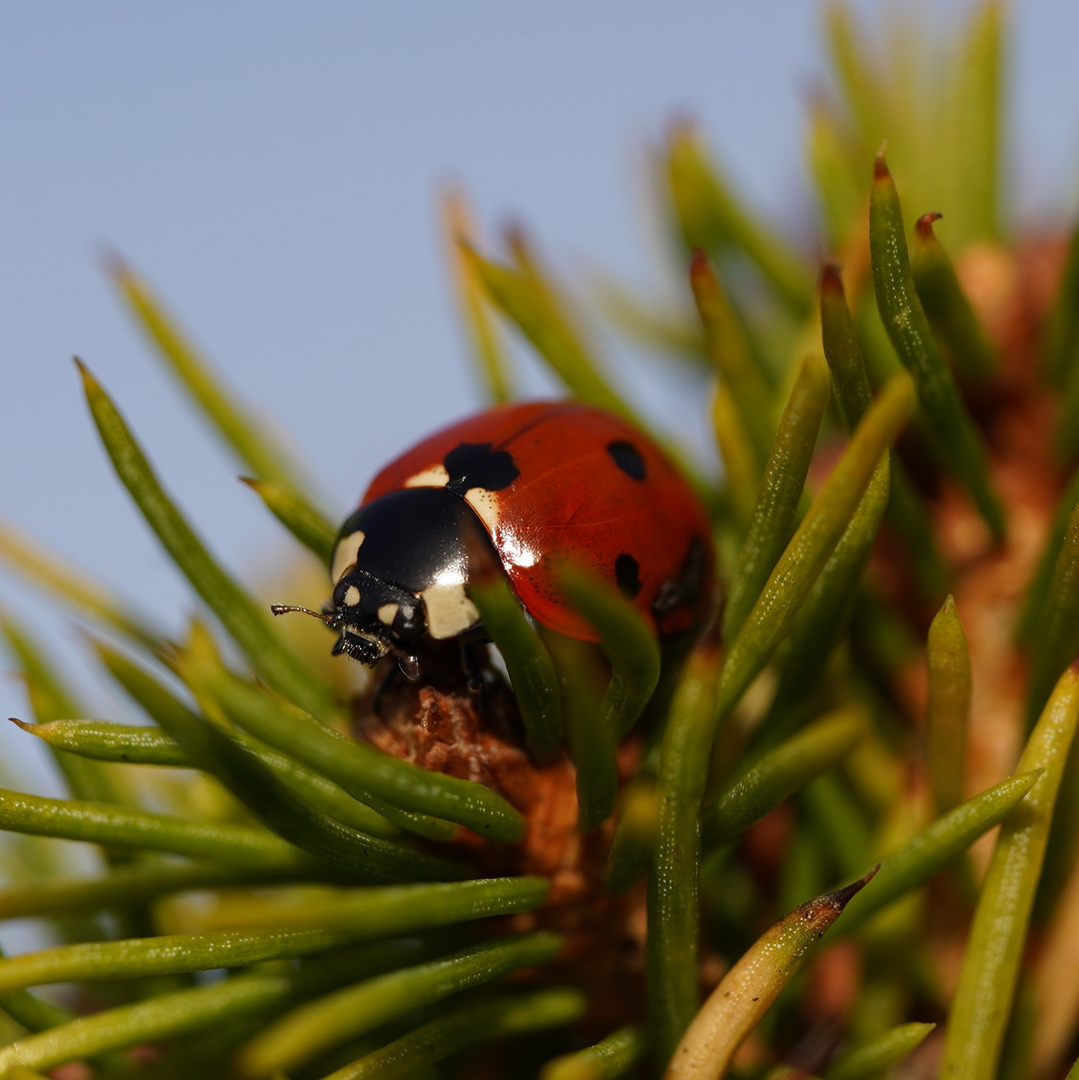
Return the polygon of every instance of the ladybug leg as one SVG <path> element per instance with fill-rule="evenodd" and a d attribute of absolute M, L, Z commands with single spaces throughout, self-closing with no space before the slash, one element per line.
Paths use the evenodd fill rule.
<path fill-rule="evenodd" d="M 371 710 L 375 716 L 382 716 L 382 705 L 387 695 L 397 690 L 405 683 L 416 682 L 422 673 L 419 658 L 409 654 L 394 653 L 392 663 L 388 659 L 380 665 L 381 676 L 371 699 Z"/>
<path fill-rule="evenodd" d="M 421 665 L 417 656 L 409 654 L 405 654 L 397 653 L 396 658 L 398 668 L 402 675 L 411 682 L 418 681 L 422 673 Z"/>

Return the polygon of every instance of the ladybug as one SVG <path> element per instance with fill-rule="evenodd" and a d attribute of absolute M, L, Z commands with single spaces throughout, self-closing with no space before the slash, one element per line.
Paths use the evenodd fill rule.
<path fill-rule="evenodd" d="M 572 638 L 598 642 L 596 631 L 567 603 L 556 580 L 560 564 L 571 561 L 622 591 L 662 639 L 683 636 L 701 624 L 710 600 L 714 557 L 708 517 L 691 488 L 661 450 L 630 423 L 600 409 L 572 401 L 538 401 L 498 406 L 459 422 L 427 438 L 382 468 L 340 530 L 331 562 L 332 598 L 319 617 L 339 635 L 333 650 L 371 666 L 393 653 L 407 673 L 418 673 L 417 655 L 432 642 L 484 640 L 479 614 L 466 587 L 493 567 L 503 571 L 523 608 L 539 624 Z M 275 605 L 274 614 L 305 609 Z"/>

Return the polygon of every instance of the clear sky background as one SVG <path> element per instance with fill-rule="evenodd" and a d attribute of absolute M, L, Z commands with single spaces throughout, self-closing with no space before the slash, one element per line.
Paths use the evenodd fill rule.
<path fill-rule="evenodd" d="M 696 115 L 736 183 L 756 206 L 798 222 L 808 204 L 802 160 L 806 92 L 826 71 L 816 3 L 791 0 L 637 3 L 630 0 L 418 3 L 99 3 L 8 2 L 0 19 L 0 515 L 134 598 L 174 629 L 190 606 L 187 591 L 113 479 L 86 412 L 70 356 L 83 356 L 121 405 L 174 494 L 227 565 L 248 578 L 286 556 L 289 544 L 236 476 L 237 467 L 204 432 L 119 307 L 97 261 L 112 246 L 148 276 L 234 386 L 285 428 L 342 513 L 357 498 L 377 465 L 416 438 L 479 402 L 445 277 L 433 199 L 440 184 L 453 178 L 466 185 L 489 238 L 507 216 L 526 220 L 559 272 L 571 275 L 589 260 L 647 287 L 651 273 L 638 176 L 642 150 L 675 112 Z M 1011 100 L 1017 163 L 1011 188 L 1026 211 L 1069 208 L 1079 170 L 1079 86 L 1075 66 L 1079 3 L 1025 0 L 1012 10 Z M 77 649 L 68 623 L 0 572 L 0 600 L 34 621 L 63 654 Z M 17 682 L 0 680 L 0 718 L 26 709 Z M 923 6 L 943 27 L 969 4 L 941 0 Z M 886 4 L 862 0 L 857 9 L 878 25 Z M 545 387 L 533 369 L 527 386 Z"/>

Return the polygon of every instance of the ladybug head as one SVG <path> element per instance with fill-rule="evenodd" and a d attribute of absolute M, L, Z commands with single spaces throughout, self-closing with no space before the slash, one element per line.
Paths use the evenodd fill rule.
<path fill-rule="evenodd" d="M 426 618 L 420 598 L 412 591 L 380 578 L 353 564 L 336 581 L 332 597 L 325 610 L 327 624 L 340 634 L 332 650 L 334 655 L 345 654 L 370 667 L 396 648 L 411 653 L 426 631 Z"/>
<path fill-rule="evenodd" d="M 460 497 L 444 488 L 416 487 L 393 492 L 365 504 L 346 520 L 338 537 L 331 568 L 334 594 L 321 615 L 310 611 L 339 634 L 333 653 L 343 653 L 371 667 L 391 652 L 408 668 L 415 668 L 415 658 L 427 640 L 444 640 L 480 632 L 479 613 L 465 592 L 478 560 L 498 562 L 494 549 L 476 514 Z M 274 614 L 301 609 L 277 606 Z"/>
<path fill-rule="evenodd" d="M 331 600 L 324 605 L 321 612 L 294 605 L 271 605 L 274 616 L 297 611 L 318 618 L 339 635 L 332 651 L 333 655 L 345 654 L 371 668 L 390 653 L 396 651 L 403 660 L 412 659 L 410 645 L 414 645 L 425 633 L 425 620 L 420 601 L 415 595 L 353 567 L 338 581 Z"/>

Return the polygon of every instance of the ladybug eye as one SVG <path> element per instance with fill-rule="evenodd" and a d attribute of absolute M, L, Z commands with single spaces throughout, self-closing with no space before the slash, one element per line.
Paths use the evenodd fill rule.
<path fill-rule="evenodd" d="M 421 607 L 402 605 L 396 614 L 393 624 L 394 630 L 401 636 L 407 638 L 417 638 L 426 630 L 426 622 Z"/>
<path fill-rule="evenodd" d="M 357 586 L 346 581 L 340 581 L 334 591 L 333 598 L 333 605 L 339 609 L 345 607 L 355 607 L 361 602 L 361 595 Z"/>

